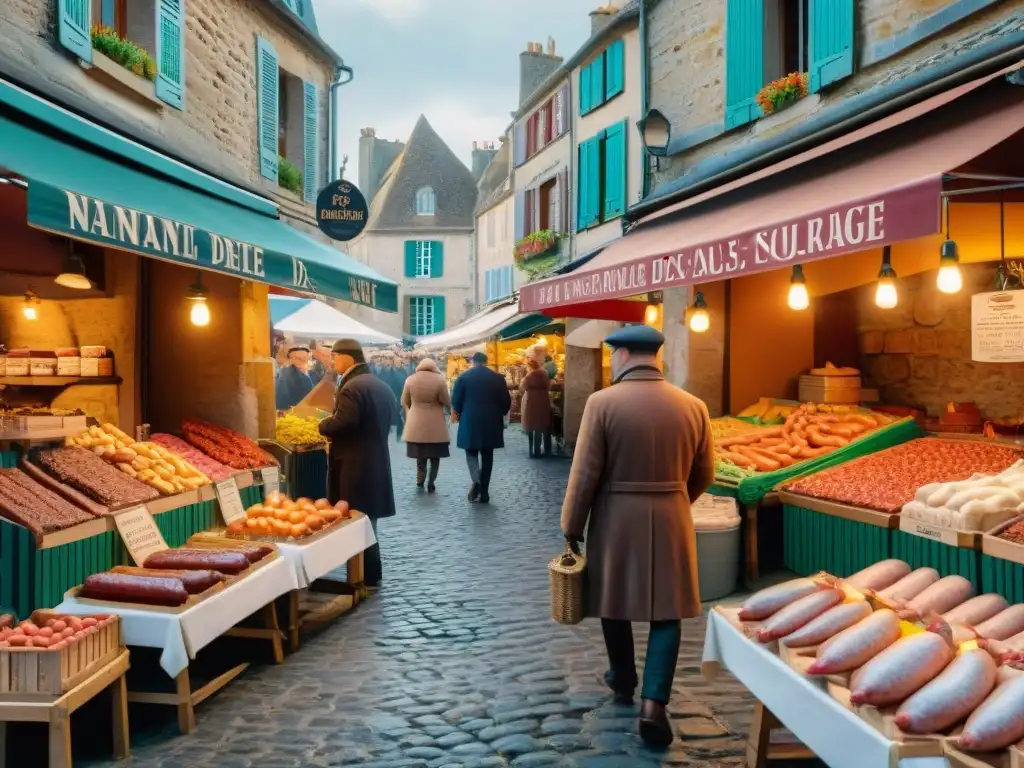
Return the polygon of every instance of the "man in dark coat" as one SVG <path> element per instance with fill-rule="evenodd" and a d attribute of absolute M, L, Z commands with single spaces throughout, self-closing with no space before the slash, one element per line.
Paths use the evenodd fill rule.
<path fill-rule="evenodd" d="M 298 346 L 288 349 L 288 365 L 281 368 L 276 378 L 275 387 L 276 410 L 286 410 L 292 408 L 304 399 L 312 390 L 315 383 L 308 372 L 309 364 L 309 348 Z"/>
<path fill-rule="evenodd" d="M 398 404 L 389 387 L 369 371 L 361 345 L 353 339 L 340 339 L 332 346 L 332 361 L 339 378 L 333 415 L 321 421 L 318 431 L 330 441 L 329 499 L 333 504 L 340 500 L 348 501 L 352 509 L 365 513 L 370 519 L 376 538 L 378 519 L 396 515 L 388 443 L 388 433 L 397 420 Z M 379 545 L 375 544 L 365 552 L 365 580 L 367 586 L 378 586 L 383 575 Z"/>
<path fill-rule="evenodd" d="M 505 378 L 487 367 L 488 357 L 479 351 L 473 355 L 471 368 L 460 375 L 456 382 L 452 397 L 453 421 L 458 421 L 457 447 L 465 450 L 472 483 L 468 498 L 472 501 L 489 502 L 489 484 L 492 471 L 494 449 L 504 447 L 504 419 L 511 407 L 511 398 Z"/>

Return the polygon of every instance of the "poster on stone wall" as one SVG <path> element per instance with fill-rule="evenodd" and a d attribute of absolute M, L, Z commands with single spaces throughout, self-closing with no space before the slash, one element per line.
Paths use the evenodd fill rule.
<path fill-rule="evenodd" d="M 1009 363 L 1024 362 L 1024 291 L 1002 291 L 976 294 L 972 296 L 972 360 L 976 362 Z"/>

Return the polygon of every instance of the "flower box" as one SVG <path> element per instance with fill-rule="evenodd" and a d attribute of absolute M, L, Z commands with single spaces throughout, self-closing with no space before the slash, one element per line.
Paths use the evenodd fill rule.
<path fill-rule="evenodd" d="M 756 94 L 755 101 L 766 116 L 780 111 L 792 105 L 809 94 L 809 75 L 805 73 L 793 72 L 766 85 Z"/>

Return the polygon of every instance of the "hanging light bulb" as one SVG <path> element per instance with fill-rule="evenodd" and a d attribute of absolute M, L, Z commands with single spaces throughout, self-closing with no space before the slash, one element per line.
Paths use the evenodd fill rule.
<path fill-rule="evenodd" d="M 196 282 L 188 288 L 186 298 L 193 303 L 190 313 L 190 319 L 193 325 L 200 327 L 204 327 L 209 325 L 211 317 L 206 296 L 207 292 L 202 284 L 201 273 L 197 272 Z"/>
<path fill-rule="evenodd" d="M 940 251 L 940 265 L 937 278 L 937 287 L 942 293 L 954 294 L 960 291 L 962 287 L 962 278 L 959 266 L 959 260 L 956 242 L 948 239 L 942 243 Z"/>
<path fill-rule="evenodd" d="M 86 274 L 83 259 L 72 251 L 73 245 L 69 242 L 69 251 L 63 260 L 61 271 L 54 280 L 55 283 L 67 288 L 79 290 L 89 290 L 94 286 Z"/>
<path fill-rule="evenodd" d="M 803 310 L 808 308 L 809 304 L 809 295 L 806 286 L 805 278 L 802 270 L 802 266 L 796 264 L 793 269 L 787 301 L 789 307 L 794 310 Z"/>
<path fill-rule="evenodd" d="M 658 319 L 658 306 L 652 303 L 647 305 L 645 310 L 644 319 L 645 324 L 654 326 Z"/>
<path fill-rule="evenodd" d="M 710 318 L 704 296 L 701 291 L 697 291 L 696 293 L 689 320 L 689 327 L 692 332 L 699 333 L 706 332 L 710 326 Z"/>
<path fill-rule="evenodd" d="M 879 308 L 888 309 L 896 308 L 898 301 L 898 295 L 895 281 L 897 276 L 890 262 L 890 246 L 885 246 L 883 251 L 882 264 L 878 277 L 875 296 L 875 303 Z"/>
<path fill-rule="evenodd" d="M 23 309 L 22 308 L 24 319 L 33 321 L 38 319 L 38 306 L 40 302 L 38 296 L 30 288 L 25 294 Z"/>

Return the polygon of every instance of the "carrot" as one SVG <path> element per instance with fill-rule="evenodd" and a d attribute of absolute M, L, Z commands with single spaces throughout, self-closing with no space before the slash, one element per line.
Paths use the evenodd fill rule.
<path fill-rule="evenodd" d="M 846 445 L 850 442 L 846 438 L 839 436 L 831 436 L 823 434 L 817 427 L 811 426 L 807 431 L 809 443 L 817 447 L 823 447 L 838 448 Z"/>
<path fill-rule="evenodd" d="M 754 466 L 754 463 L 746 456 L 734 452 L 724 451 L 719 454 L 722 459 L 730 462 L 741 468 L 750 468 Z"/>
<path fill-rule="evenodd" d="M 869 429 L 873 429 L 879 426 L 880 424 L 876 419 L 870 416 L 859 414 L 852 414 L 846 417 L 846 421 L 854 422 L 862 424 Z"/>
<path fill-rule="evenodd" d="M 773 438 L 781 435 L 781 428 L 773 428 L 765 430 L 726 438 L 716 442 L 722 448 L 737 445 L 744 445 L 756 443 L 766 438 Z"/>
<path fill-rule="evenodd" d="M 804 459 L 814 458 L 822 456 L 831 452 L 835 449 L 830 447 L 813 448 L 807 447 L 802 449 L 798 455 L 799 458 Z"/>
<path fill-rule="evenodd" d="M 781 468 L 781 462 L 761 455 L 757 452 L 750 449 L 746 446 L 737 446 L 737 452 L 749 458 L 757 470 L 767 472 L 776 470 Z"/>
<path fill-rule="evenodd" d="M 768 448 L 787 443 L 786 439 L 781 437 L 776 438 L 764 438 L 753 445 L 753 447 L 764 448 Z"/>

